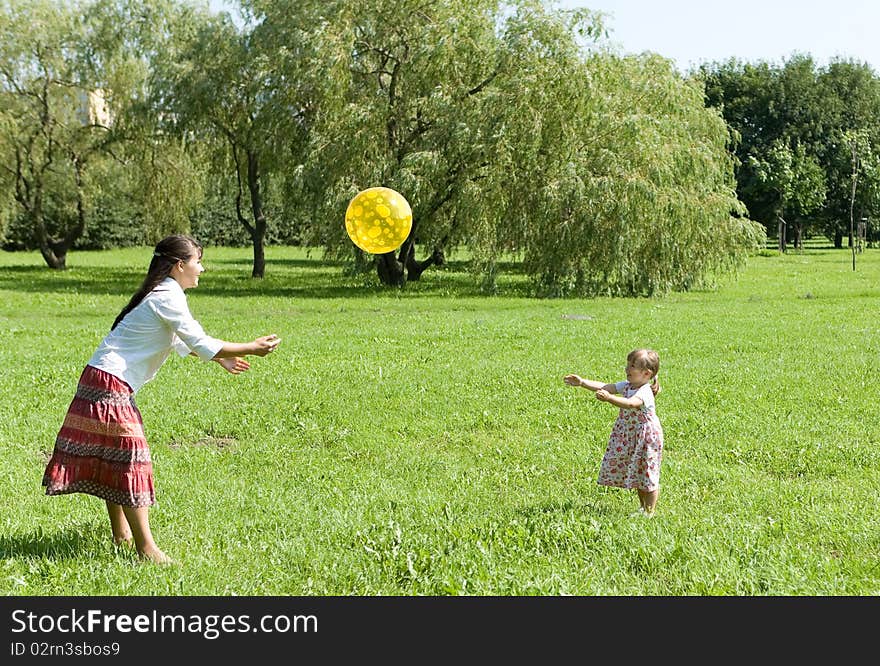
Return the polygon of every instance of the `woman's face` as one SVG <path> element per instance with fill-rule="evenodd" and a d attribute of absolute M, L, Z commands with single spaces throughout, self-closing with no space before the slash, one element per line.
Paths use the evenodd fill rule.
<path fill-rule="evenodd" d="M 205 270 L 202 265 L 200 256 L 197 252 L 188 260 L 178 262 L 172 270 L 171 276 L 179 283 L 182 289 L 186 289 L 198 286 L 199 276 Z"/>

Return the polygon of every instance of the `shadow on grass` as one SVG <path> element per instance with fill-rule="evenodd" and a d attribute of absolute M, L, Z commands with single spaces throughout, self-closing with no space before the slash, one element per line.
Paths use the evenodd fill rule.
<path fill-rule="evenodd" d="M 133 294 L 144 277 L 128 270 L 105 268 L 78 268 L 65 271 L 54 271 L 45 267 L 29 266 L 0 266 L 0 289 L 25 293 L 83 293 L 113 295 Z"/>
<path fill-rule="evenodd" d="M 310 257 L 306 258 L 267 258 L 266 263 L 267 271 L 272 267 L 281 267 L 291 269 L 313 270 L 332 269 L 340 270 L 350 265 L 349 262 L 338 260 L 315 257 Z M 212 263 L 232 265 L 241 265 L 246 267 L 249 273 L 252 269 L 252 261 L 248 259 L 244 261 L 238 260 L 221 259 L 215 262 L 212 260 L 207 263 Z"/>
<path fill-rule="evenodd" d="M 420 281 L 408 283 L 404 288 L 380 285 L 373 271 L 353 275 L 345 273 L 346 263 L 337 261 L 298 259 L 267 259 L 267 278 L 255 279 L 250 276 L 250 264 L 236 259 L 218 259 L 209 263 L 209 269 L 202 278 L 198 292 L 199 296 L 224 298 L 247 297 L 261 297 L 295 299 L 350 299 L 399 296 L 452 295 L 462 297 L 483 297 L 487 296 L 467 271 L 467 262 L 457 261 L 425 273 Z M 137 290 L 145 274 L 141 267 L 122 268 L 110 267 L 72 267 L 64 271 L 55 271 L 44 266 L 0 266 L 0 289 L 23 293 L 86 294 L 113 296 L 124 300 Z M 528 290 L 523 284 L 500 286 L 494 295 L 529 296 Z M 514 263 L 499 265 L 499 273 L 522 274 Z M 221 268 L 215 272 L 210 270 L 210 263 L 226 266 L 242 265 L 246 270 L 236 271 L 231 268 Z"/>
<path fill-rule="evenodd" d="M 80 526 L 64 528 L 58 531 L 46 534 L 42 529 L 23 534 L 5 535 L 0 536 L 0 559 L 4 560 L 21 557 L 57 560 L 71 558 L 83 552 L 94 549 L 94 539 L 89 537 L 88 533 L 98 529 L 97 523 L 91 523 Z"/>

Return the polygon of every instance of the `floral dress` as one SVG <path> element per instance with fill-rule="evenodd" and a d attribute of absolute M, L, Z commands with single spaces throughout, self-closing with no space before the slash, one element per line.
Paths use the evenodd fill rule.
<path fill-rule="evenodd" d="M 607 448 L 600 466 L 598 484 L 650 492 L 658 490 L 663 443 L 663 429 L 656 414 L 654 396 L 649 383 L 636 389 L 631 387 L 627 381 L 616 383 L 616 392 L 627 399 L 636 396 L 642 399 L 643 405 L 636 409 L 621 409 L 612 430 Z"/>

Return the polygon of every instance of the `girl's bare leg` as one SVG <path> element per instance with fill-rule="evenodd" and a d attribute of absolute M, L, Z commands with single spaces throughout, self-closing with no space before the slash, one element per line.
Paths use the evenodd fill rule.
<path fill-rule="evenodd" d="M 132 532 L 137 552 L 143 559 L 160 564 L 167 564 L 173 561 L 162 551 L 156 545 L 151 532 L 149 522 L 149 507 L 131 507 L 123 506 L 122 509 Z"/>
<path fill-rule="evenodd" d="M 659 490 L 651 491 L 650 492 L 639 489 L 638 494 L 641 507 L 647 515 L 653 515 L 659 495 Z"/>
<path fill-rule="evenodd" d="M 118 545 L 127 544 L 131 544 L 133 539 L 132 532 L 121 506 L 106 500 L 106 504 L 111 524 L 112 534 L 114 543 Z"/>

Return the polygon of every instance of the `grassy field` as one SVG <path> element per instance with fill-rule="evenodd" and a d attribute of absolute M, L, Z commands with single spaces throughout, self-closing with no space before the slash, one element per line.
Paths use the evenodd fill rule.
<path fill-rule="evenodd" d="M 880 424 L 873 364 L 879 349 L 880 250 L 866 250 L 853 273 L 849 250 L 816 249 L 783 255 L 765 251 L 717 289 L 656 299 L 530 299 L 520 275 L 508 273 L 495 296 L 481 296 L 458 264 L 431 271 L 404 291 L 387 291 L 294 248 L 269 248 L 266 279 L 250 280 L 248 249 L 207 249 L 201 287 L 188 292 L 191 309 L 209 333 L 231 341 L 276 332 L 285 339 L 276 355 L 253 359 L 251 372 L 234 378 L 212 363 L 173 357 L 137 395 L 153 454 L 159 503 L 150 514 L 157 543 L 179 563 L 171 568 L 139 564 L 131 550 L 112 547 L 102 501 L 83 495 L 45 497 L 39 481 L 83 365 L 142 278 L 150 252 L 147 248 L 71 255 L 66 273 L 48 271 L 37 254 L 0 254 L 0 593 L 15 595 L 880 595 Z M 638 502 L 631 492 L 596 486 L 597 470 L 616 412 L 586 392 L 562 384 L 569 371 L 603 381 L 620 380 L 627 351 L 642 345 L 659 350 L 663 388 L 657 408 L 667 436 L 657 517 L 631 517 Z"/>

